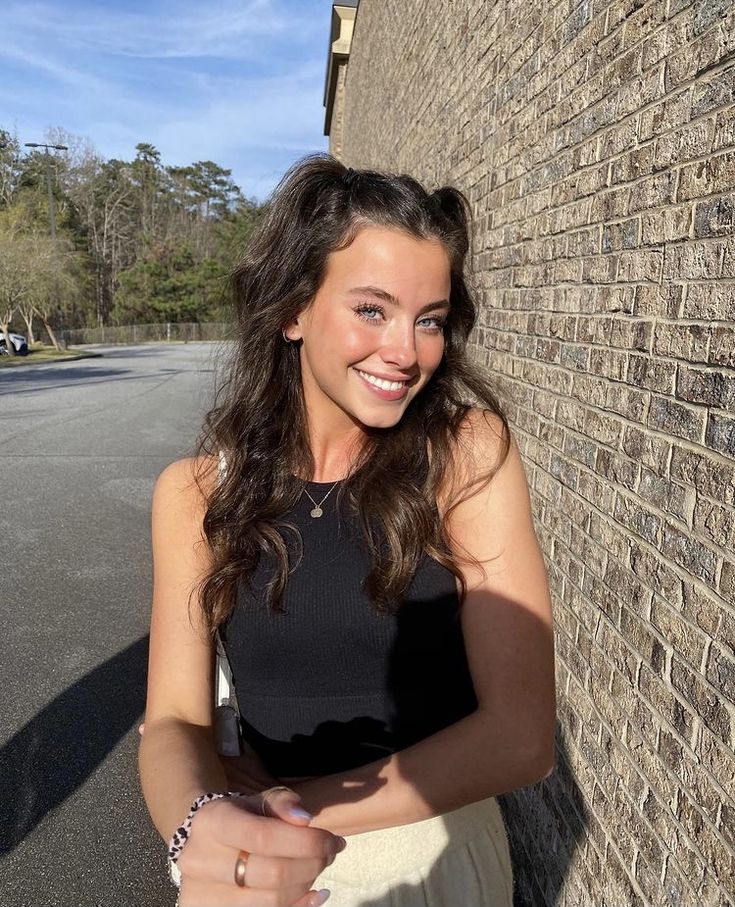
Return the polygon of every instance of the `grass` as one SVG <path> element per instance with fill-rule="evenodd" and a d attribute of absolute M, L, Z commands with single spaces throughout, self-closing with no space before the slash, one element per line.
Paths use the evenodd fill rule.
<path fill-rule="evenodd" d="M 29 351 L 27 356 L 0 355 L 0 368 L 7 367 L 12 367 L 57 361 L 62 360 L 87 358 L 98 354 L 91 353 L 80 350 L 56 350 L 53 346 L 38 342 L 29 347 Z"/>

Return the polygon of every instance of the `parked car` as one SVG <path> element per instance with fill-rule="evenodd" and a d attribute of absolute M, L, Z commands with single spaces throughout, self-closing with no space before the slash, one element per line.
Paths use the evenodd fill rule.
<path fill-rule="evenodd" d="M 28 346 L 26 337 L 20 334 L 13 332 L 9 332 L 9 336 L 17 354 L 23 356 L 28 354 Z M 0 355 L 7 355 L 8 353 L 4 335 L 0 332 Z"/>

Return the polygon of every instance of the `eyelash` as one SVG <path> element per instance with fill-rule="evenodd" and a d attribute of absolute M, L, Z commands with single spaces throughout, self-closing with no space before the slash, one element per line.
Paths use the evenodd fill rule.
<path fill-rule="evenodd" d="M 358 316 L 368 323 L 376 323 L 376 319 L 367 317 L 366 312 L 378 312 L 384 316 L 384 309 L 380 306 L 374 304 L 366 303 L 356 307 L 354 310 Z M 434 320 L 436 323 L 435 327 L 424 329 L 431 333 L 440 333 L 444 328 L 447 321 L 446 316 L 435 315 L 433 316 L 425 316 L 421 320 L 428 319 Z"/>

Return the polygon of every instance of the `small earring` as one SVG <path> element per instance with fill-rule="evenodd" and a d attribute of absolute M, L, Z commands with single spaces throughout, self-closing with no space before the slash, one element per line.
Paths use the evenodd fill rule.
<path fill-rule="evenodd" d="M 288 336 L 287 337 L 285 328 L 283 329 L 282 330 L 282 334 L 284 341 L 288 344 L 292 342 Z"/>

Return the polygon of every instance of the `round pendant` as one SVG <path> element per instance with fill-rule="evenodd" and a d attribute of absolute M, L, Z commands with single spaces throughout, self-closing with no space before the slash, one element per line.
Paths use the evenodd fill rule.
<path fill-rule="evenodd" d="M 319 506 L 317 506 L 309 512 L 312 518 L 317 518 L 323 516 L 323 509 Z"/>

